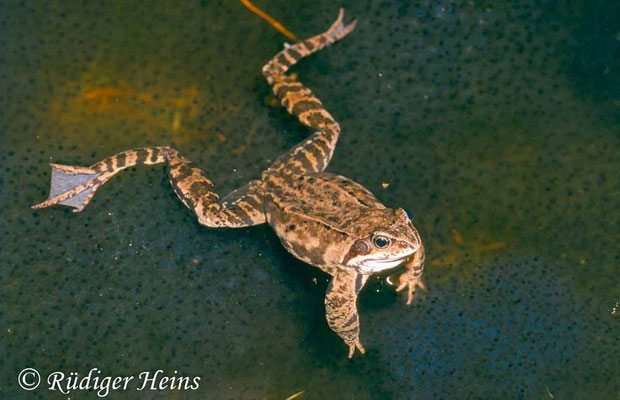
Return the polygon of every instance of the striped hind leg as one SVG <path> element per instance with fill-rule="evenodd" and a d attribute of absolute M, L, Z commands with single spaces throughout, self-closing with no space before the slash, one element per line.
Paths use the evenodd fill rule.
<path fill-rule="evenodd" d="M 289 45 L 270 60 L 263 68 L 263 73 L 274 92 L 288 112 L 298 117 L 299 121 L 317 132 L 277 159 L 267 171 L 269 173 L 295 173 L 322 172 L 327 166 L 333 153 L 340 131 L 340 126 L 324 107 L 321 102 L 312 92 L 293 77 L 285 74 L 297 61 L 345 37 L 355 28 L 355 21 L 346 26 L 342 24 L 344 10 L 340 9 L 338 18 L 326 32 L 295 44 Z"/>
<path fill-rule="evenodd" d="M 91 200 L 97 189 L 113 176 L 124 169 L 137 165 L 145 164 L 149 165 L 165 162 L 167 153 L 172 149 L 166 147 L 153 147 L 129 150 L 119 153 L 87 167 L 56 164 L 50 164 L 52 169 L 50 193 L 47 200 L 31 207 L 35 209 L 42 208 L 58 204 L 74 207 L 74 212 L 81 212 Z"/>
<path fill-rule="evenodd" d="M 214 185 L 204 174 L 201 169 L 197 167 L 190 161 L 176 152 L 169 159 L 171 185 L 179 198 L 196 216 L 200 224 L 211 227 L 225 227 L 234 228 L 251 226 L 261 224 L 266 222 L 263 203 L 264 199 L 261 182 L 257 180 L 252 181 L 243 187 L 232 192 L 220 200 L 218 195 L 214 190 Z"/>
<path fill-rule="evenodd" d="M 57 204 L 75 207 L 74 212 L 80 212 L 87 206 L 98 188 L 114 175 L 126 168 L 138 165 L 147 165 L 169 163 L 170 181 L 176 193 L 183 203 L 195 213 L 200 224 L 212 227 L 242 227 L 265 223 L 265 218 L 262 203 L 263 196 L 260 181 L 253 181 L 244 187 L 233 192 L 221 200 L 215 191 L 213 183 L 196 167 L 176 150 L 169 147 L 152 147 L 125 151 L 107 158 L 89 167 L 85 167 L 51 164 L 52 174 L 50 194 L 47 200 L 32 207 L 35 209 L 47 207 Z"/>

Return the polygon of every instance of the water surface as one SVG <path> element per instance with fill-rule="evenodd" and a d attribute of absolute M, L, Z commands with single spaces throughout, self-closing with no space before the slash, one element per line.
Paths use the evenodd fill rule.
<path fill-rule="evenodd" d="M 620 11 L 614 2 L 388 2 L 344 2 L 347 18 L 358 17 L 358 28 L 349 38 L 303 61 L 294 71 L 342 125 L 343 133 L 328 171 L 348 176 L 369 188 L 388 206 L 410 209 L 427 247 L 426 292 L 419 292 L 412 308 L 381 279 L 372 279 L 361 295 L 359 305 L 366 355 L 345 360 L 346 347 L 325 323 L 323 299 L 328 276 L 290 257 L 267 225 L 241 230 L 212 230 L 200 227 L 170 189 L 164 166 L 131 168 L 105 185 L 80 215 L 60 206 L 34 212 L 28 207 L 47 197 L 51 162 L 84 166 L 129 148 L 171 144 L 195 161 L 225 194 L 258 175 L 271 161 L 309 133 L 274 102 L 260 69 L 287 39 L 236 1 L 183 1 L 170 5 L 141 2 L 10 2 L 1 17 L 0 174 L 0 217 L 4 237 L 0 251 L 0 398 L 64 398 L 41 388 L 28 393 L 17 386 L 17 374 L 28 366 L 45 374 L 55 371 L 87 373 L 93 366 L 114 377 L 158 370 L 202 377 L 198 391 L 154 391 L 149 399 L 282 399 L 304 390 L 300 398 L 398 399 L 411 398 L 617 399 L 620 392 L 618 314 L 613 311 L 620 300 L 618 257 L 618 34 L 611 17 Z M 301 38 L 324 31 L 337 15 L 337 6 L 328 1 L 256 1 L 259 5 Z M 143 393 L 132 390 L 112 393 L 114 399 L 145 398 Z M 96 393 L 76 391 L 70 397 L 97 399 Z"/>

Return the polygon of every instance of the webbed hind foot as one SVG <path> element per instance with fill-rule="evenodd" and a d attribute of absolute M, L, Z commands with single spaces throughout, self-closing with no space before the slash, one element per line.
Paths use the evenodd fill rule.
<path fill-rule="evenodd" d="M 47 200 L 31 207 L 34 209 L 44 208 L 52 205 L 59 204 L 74 207 L 73 212 L 81 212 L 89 202 L 98 188 L 102 185 L 105 180 L 99 179 L 103 172 L 86 167 L 73 166 L 57 164 L 50 164 L 52 169 L 50 193 Z"/>

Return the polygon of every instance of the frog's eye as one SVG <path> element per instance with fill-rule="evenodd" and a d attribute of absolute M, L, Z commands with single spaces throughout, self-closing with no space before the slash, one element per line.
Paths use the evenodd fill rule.
<path fill-rule="evenodd" d="M 389 237 L 382 235 L 375 235 L 373 238 L 373 244 L 378 248 L 385 248 L 391 244 L 391 240 Z"/>
<path fill-rule="evenodd" d="M 413 220 L 413 215 L 408 210 L 404 210 L 407 216 L 410 220 Z"/>

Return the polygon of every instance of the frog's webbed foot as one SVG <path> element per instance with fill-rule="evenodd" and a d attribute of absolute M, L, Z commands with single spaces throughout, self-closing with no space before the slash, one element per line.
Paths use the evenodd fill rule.
<path fill-rule="evenodd" d="M 51 186 L 50 193 L 47 200 L 31 207 L 35 209 L 47 207 L 55 204 L 59 204 L 74 207 L 74 212 L 81 212 L 93 196 L 95 192 L 102 184 L 105 179 L 100 178 L 102 171 L 97 171 L 87 167 L 83 167 L 54 164 L 50 164 L 52 169 L 51 178 Z"/>
<path fill-rule="evenodd" d="M 363 355 L 365 351 L 360 341 L 359 336 L 360 331 L 359 318 L 356 306 L 357 295 L 369 276 L 355 273 L 356 272 L 345 270 L 338 270 L 328 287 L 325 300 L 326 308 L 326 317 L 329 327 L 340 336 L 349 347 L 348 357 L 351 358 L 357 348 Z"/>
<path fill-rule="evenodd" d="M 340 7 L 339 12 L 337 19 L 333 23 L 328 30 L 324 35 L 331 40 L 335 41 L 339 40 L 347 35 L 354 30 L 358 20 L 354 20 L 346 26 L 343 23 L 344 9 Z"/>

